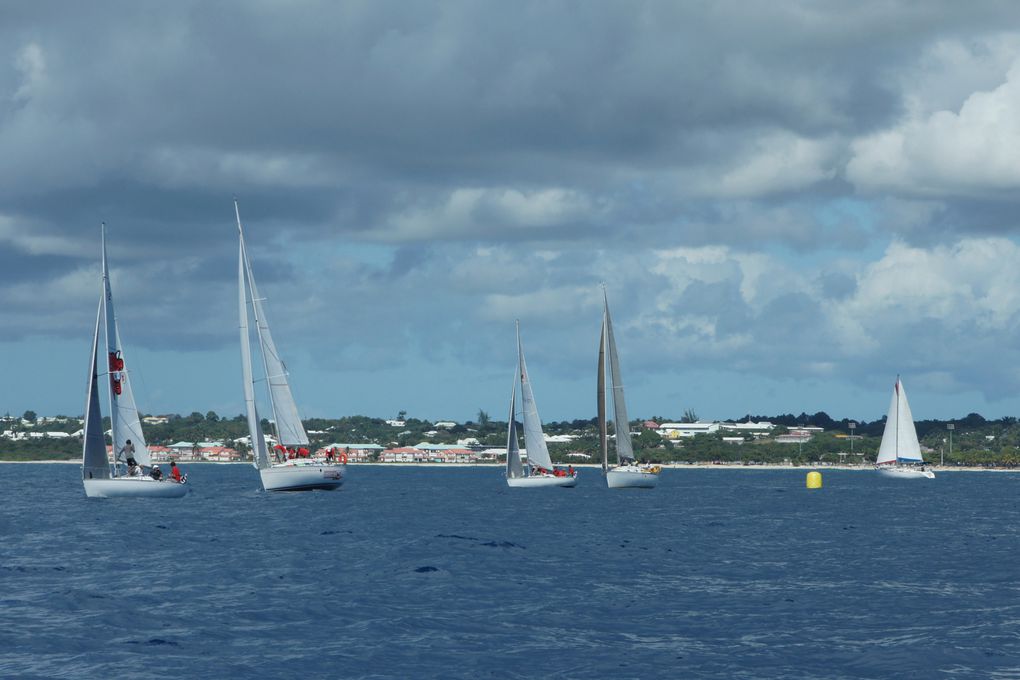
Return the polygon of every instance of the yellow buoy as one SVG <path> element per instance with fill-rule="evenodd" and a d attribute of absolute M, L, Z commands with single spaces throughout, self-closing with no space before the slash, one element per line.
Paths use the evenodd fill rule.
<path fill-rule="evenodd" d="M 812 471 L 807 474 L 806 481 L 806 487 L 809 489 L 819 489 L 823 487 L 821 473 L 816 471 Z"/>

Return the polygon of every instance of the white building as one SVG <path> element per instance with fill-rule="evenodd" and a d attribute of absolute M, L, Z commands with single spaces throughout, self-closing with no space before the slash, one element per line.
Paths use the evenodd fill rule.
<path fill-rule="evenodd" d="M 657 431 L 660 436 L 669 439 L 689 438 L 701 434 L 707 434 L 716 432 L 720 430 L 720 423 L 716 422 L 697 422 L 695 423 L 664 423 L 660 425 Z"/>

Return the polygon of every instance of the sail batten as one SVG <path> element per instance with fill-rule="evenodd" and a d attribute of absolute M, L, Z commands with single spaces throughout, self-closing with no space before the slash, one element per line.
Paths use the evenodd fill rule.
<path fill-rule="evenodd" d="M 526 450 L 529 463 L 532 467 L 536 466 L 549 470 L 554 469 L 543 434 L 541 420 L 539 415 L 527 369 L 518 327 L 517 336 L 519 360 L 519 372 L 521 387 L 524 436 Z"/>

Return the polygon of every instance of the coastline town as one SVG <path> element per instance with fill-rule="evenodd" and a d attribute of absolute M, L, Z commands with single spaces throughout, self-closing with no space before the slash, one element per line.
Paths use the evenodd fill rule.
<path fill-rule="evenodd" d="M 882 422 L 831 421 L 824 413 L 794 418 L 806 424 L 781 423 L 763 419 L 745 418 L 741 422 L 655 419 L 632 421 L 631 430 L 640 456 L 656 462 L 677 464 L 694 463 L 868 465 L 874 461 Z M 480 422 L 429 421 L 406 418 L 384 419 L 359 417 L 336 420 L 308 420 L 311 442 L 307 454 L 312 457 L 341 456 L 349 463 L 436 464 L 504 464 L 507 423 L 489 422 L 482 412 Z M 188 417 L 173 415 L 151 415 L 142 417 L 152 461 L 235 463 L 249 461 L 250 444 L 240 419 L 222 419 L 212 413 L 202 416 L 196 413 Z M 924 455 L 937 464 L 1014 468 L 1017 464 L 1020 432 L 1011 418 L 988 422 L 972 413 L 955 432 L 954 424 L 926 426 L 926 420 L 918 423 Z M 0 416 L 0 458 L 11 460 L 71 459 L 79 455 L 83 419 L 64 416 L 39 416 L 27 411 L 25 416 Z M 594 429 L 588 420 L 548 424 L 544 438 L 555 461 L 565 464 L 583 465 L 598 463 Z M 273 434 L 265 434 L 270 448 L 278 444 Z M 264 431 L 272 432 L 272 422 L 264 421 Z M 372 435 L 355 439 L 359 429 Z M 167 437 L 184 432 L 192 434 L 186 437 Z M 221 436 L 228 430 L 242 436 Z"/>

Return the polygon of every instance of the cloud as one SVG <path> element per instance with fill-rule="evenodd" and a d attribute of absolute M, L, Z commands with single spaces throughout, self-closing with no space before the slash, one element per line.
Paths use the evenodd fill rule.
<path fill-rule="evenodd" d="M 1015 161 L 1020 149 L 1020 60 L 1010 65 L 1001 83 L 992 89 L 972 92 L 957 110 L 916 111 L 896 126 L 859 139 L 853 145 L 853 157 L 847 165 L 847 177 L 864 191 L 881 191 L 922 196 L 971 196 L 994 195 L 1015 190 L 1020 183 L 1020 172 Z"/>

